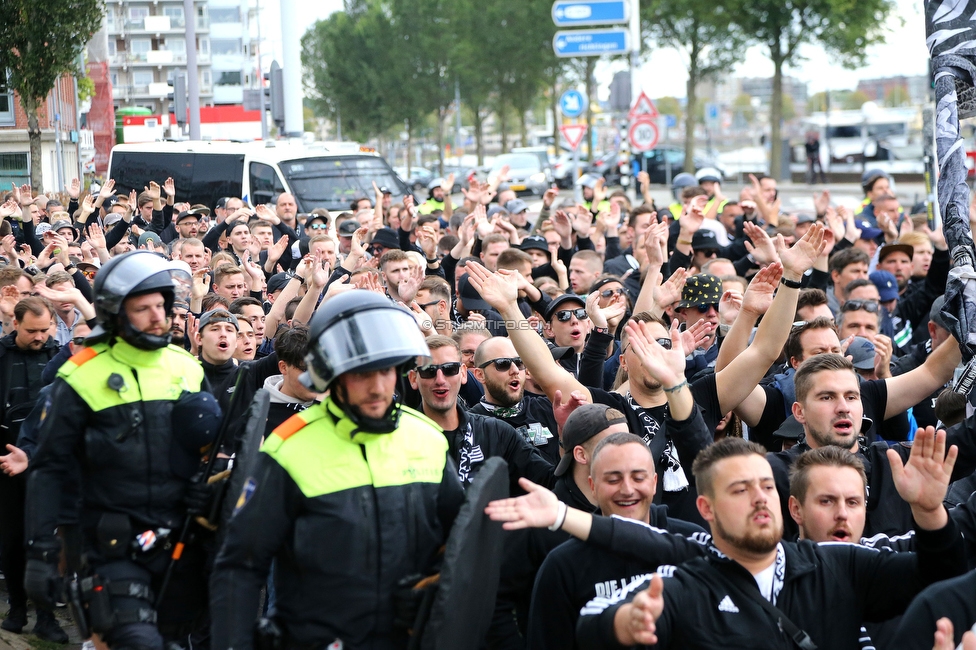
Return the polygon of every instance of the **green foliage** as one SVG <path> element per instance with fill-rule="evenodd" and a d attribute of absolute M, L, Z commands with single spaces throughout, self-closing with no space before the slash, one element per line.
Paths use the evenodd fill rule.
<path fill-rule="evenodd" d="M 83 103 L 95 95 L 95 84 L 88 76 L 79 76 L 77 79 L 77 94 L 79 103 Z"/>
<path fill-rule="evenodd" d="M 0 6 L 0 70 L 7 69 L 10 73 L 10 85 L 20 96 L 21 104 L 28 118 L 32 175 L 32 185 L 41 190 L 41 146 L 37 115 L 39 107 L 62 74 L 80 74 L 78 67 L 80 55 L 91 37 L 99 27 L 104 9 L 104 0 L 1 0 Z"/>
<path fill-rule="evenodd" d="M 871 101 L 871 98 L 867 94 L 862 91 L 852 91 L 844 94 L 841 103 L 842 108 L 845 110 L 860 110 L 862 106 L 865 102 Z"/>
<path fill-rule="evenodd" d="M 807 109 L 808 113 L 819 112 L 825 112 L 827 109 L 827 94 L 823 90 L 810 96 L 807 103 Z"/>
<path fill-rule="evenodd" d="M 741 115 L 742 120 L 747 124 L 751 124 L 755 119 L 756 114 L 752 104 L 752 96 L 742 93 L 735 98 L 732 105 L 732 109 L 734 113 Z"/>
<path fill-rule="evenodd" d="M 654 101 L 659 114 L 677 116 L 681 115 L 681 107 L 679 101 L 675 97 L 669 96 L 665 96 Z"/>
<path fill-rule="evenodd" d="M 47 0 L 40 2 L 29 0 L 3 0 L 0 7 L 0 67 L 10 70 L 11 85 L 20 95 L 25 111 L 32 113 L 53 88 L 58 77 L 63 74 L 76 73 L 80 55 L 88 41 L 100 25 L 104 4 L 101 0 Z"/>
<path fill-rule="evenodd" d="M 884 105 L 888 107 L 899 107 L 908 105 L 910 102 L 910 97 L 907 89 L 904 85 L 892 87 L 885 95 L 884 100 Z"/>
<path fill-rule="evenodd" d="M 895 4 L 893 0 L 729 0 L 726 6 L 733 15 L 741 30 L 766 49 L 775 69 L 771 110 L 771 171 L 774 176 L 779 174 L 781 140 L 780 125 L 785 116 L 782 88 L 782 71 L 784 65 L 796 65 L 799 61 L 799 49 L 802 44 L 814 43 L 824 48 L 846 66 L 856 67 L 864 63 L 868 46 L 884 41 L 884 25 Z"/>

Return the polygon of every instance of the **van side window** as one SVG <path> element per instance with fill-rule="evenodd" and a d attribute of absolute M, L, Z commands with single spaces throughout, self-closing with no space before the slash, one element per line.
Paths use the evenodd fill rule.
<path fill-rule="evenodd" d="M 271 202 L 276 195 L 286 190 L 274 168 L 266 164 L 251 162 L 249 168 L 250 204 L 255 205 Z"/>

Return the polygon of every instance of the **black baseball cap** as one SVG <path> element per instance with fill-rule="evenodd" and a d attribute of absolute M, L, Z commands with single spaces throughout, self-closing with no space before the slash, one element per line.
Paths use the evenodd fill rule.
<path fill-rule="evenodd" d="M 711 274 L 701 273 L 688 278 L 682 292 L 682 298 L 676 307 L 680 309 L 691 307 L 703 307 L 709 305 L 718 305 L 721 299 L 723 283 L 719 278 Z"/>
<path fill-rule="evenodd" d="M 721 248 L 718 242 L 715 232 L 711 230 L 702 228 L 695 232 L 692 239 L 692 249 L 697 251 L 700 250 L 718 250 Z"/>
<path fill-rule="evenodd" d="M 283 273 L 277 273 L 268 278 L 267 283 L 267 293 L 272 294 L 285 288 L 292 276 L 287 273 L 281 272 Z"/>
<path fill-rule="evenodd" d="M 562 432 L 561 445 L 565 453 L 560 460 L 554 472 L 555 476 L 563 476 L 574 464 L 573 451 L 575 447 L 583 444 L 611 426 L 618 424 L 627 424 L 626 416 L 620 411 L 604 404 L 584 404 L 576 409 L 566 420 Z"/>
<path fill-rule="evenodd" d="M 337 231 L 339 236 L 352 237 L 360 226 L 358 222 L 354 219 L 348 219 L 340 224 Z"/>
<path fill-rule="evenodd" d="M 534 249 L 549 253 L 548 242 L 542 235 L 533 235 L 523 239 L 519 247 L 523 251 Z"/>
<path fill-rule="evenodd" d="M 578 303 L 583 307 L 587 306 L 584 298 L 578 295 L 570 293 L 566 293 L 554 298 L 547 307 L 544 317 L 546 321 L 550 321 L 558 310 L 567 303 L 572 302 Z"/>
<path fill-rule="evenodd" d="M 483 299 L 478 291 L 470 281 L 469 277 L 466 273 L 458 282 L 458 294 L 462 302 L 464 307 L 470 311 L 474 311 L 491 309 L 490 305 Z"/>

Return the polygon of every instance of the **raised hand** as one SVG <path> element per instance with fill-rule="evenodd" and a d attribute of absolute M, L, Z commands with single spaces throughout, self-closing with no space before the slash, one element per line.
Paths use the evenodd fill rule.
<path fill-rule="evenodd" d="M 668 255 L 667 246 L 669 229 L 667 224 L 663 223 L 652 223 L 645 233 L 644 248 L 648 263 L 653 267 L 661 268 L 668 259 Z M 652 220 L 656 217 L 656 213 L 652 213 Z"/>
<path fill-rule="evenodd" d="M 958 453 L 958 448 L 953 444 L 946 454 L 946 432 L 930 426 L 924 429 L 918 429 L 911 450 L 908 463 L 903 465 L 901 458 L 894 450 L 888 449 L 887 454 L 892 473 L 892 479 L 899 494 L 911 507 L 916 524 L 921 528 L 931 530 L 942 528 L 949 519 L 943 503 Z"/>
<path fill-rule="evenodd" d="M 743 224 L 744 233 L 753 242 L 745 241 L 744 244 L 748 252 L 752 254 L 758 264 L 762 266 L 778 260 L 777 253 L 772 241 L 767 233 L 763 229 L 748 221 Z"/>
<path fill-rule="evenodd" d="M 261 204 L 255 207 L 255 213 L 259 219 L 270 222 L 275 225 L 280 224 L 280 219 L 276 213 L 267 205 Z"/>
<path fill-rule="evenodd" d="M 501 271 L 493 274 L 480 264 L 472 263 L 465 267 L 468 271 L 469 280 L 486 302 L 494 309 L 502 313 L 508 306 L 516 303 L 518 296 L 518 288 L 517 271 Z"/>
<path fill-rule="evenodd" d="M 890 338 L 882 334 L 876 334 L 873 339 L 875 347 L 875 370 L 876 374 L 879 379 L 886 379 L 891 377 L 890 364 L 893 351 L 893 345 Z"/>
<path fill-rule="evenodd" d="M 397 288 L 397 292 L 401 299 L 406 303 L 413 301 L 420 286 L 424 279 L 425 273 L 423 268 L 419 266 L 410 266 L 408 272 L 405 277 L 399 281 Z"/>
<path fill-rule="evenodd" d="M 163 190 L 167 196 L 167 197 L 171 198 L 175 197 L 176 190 L 174 181 L 172 177 L 168 177 L 165 181 L 163 185 Z"/>
<path fill-rule="evenodd" d="M 783 267 L 781 263 L 775 262 L 761 269 L 753 278 L 749 285 L 743 298 L 742 310 L 757 318 L 765 314 L 771 306 L 777 287 L 783 274 Z"/>
<path fill-rule="evenodd" d="M 573 224 L 568 214 L 562 210 L 557 210 L 552 216 L 551 220 L 554 229 L 561 239 L 566 240 L 571 240 L 571 236 L 573 231 Z"/>
<path fill-rule="evenodd" d="M 558 196 L 559 189 L 555 187 L 549 187 L 545 192 L 543 196 L 543 205 L 550 208 Z"/>
<path fill-rule="evenodd" d="M 148 187 L 144 187 L 144 189 L 154 201 L 159 199 L 161 195 L 161 189 L 158 183 L 154 181 L 150 181 Z"/>
<path fill-rule="evenodd" d="M 727 325 L 731 325 L 737 317 L 741 309 L 743 302 L 743 296 L 741 292 L 737 290 L 732 289 L 724 292 L 719 303 L 719 314 L 721 323 Z"/>
<path fill-rule="evenodd" d="M 364 227 L 359 227 L 353 234 L 350 245 L 350 255 L 365 256 L 366 252 L 364 241 L 368 232 L 368 228 Z"/>
<path fill-rule="evenodd" d="M 562 390 L 556 390 L 552 404 L 553 415 L 561 438 L 561 433 L 567 419 L 576 409 L 585 404 L 589 403 L 586 394 L 581 391 L 573 391 L 567 400 L 563 401 Z M 568 450 L 567 453 L 572 453 L 572 450 Z"/>
<path fill-rule="evenodd" d="M 437 243 L 436 238 L 436 234 L 431 226 L 426 225 L 416 229 L 417 242 L 427 259 L 434 259 L 437 253 L 436 249 Z"/>
<path fill-rule="evenodd" d="M 87 239 L 96 250 L 105 249 L 107 245 L 104 233 L 101 227 L 96 223 L 92 223 L 87 230 L 88 234 Z"/>
<path fill-rule="evenodd" d="M 812 267 L 825 248 L 823 224 L 814 223 L 807 232 L 790 248 L 780 247 L 777 252 L 782 263 L 784 272 L 790 280 L 798 281 L 803 274 Z M 778 236 L 777 242 L 781 241 Z"/>
<path fill-rule="evenodd" d="M 643 367 L 664 389 L 670 389 L 684 381 L 685 359 L 686 355 L 677 320 L 672 322 L 670 331 L 671 349 L 665 349 L 650 333 L 649 324 L 644 322 L 638 322 L 631 320 L 625 325 L 628 335 L 628 342 L 640 360 Z"/>
<path fill-rule="evenodd" d="M 79 179 L 73 178 L 68 185 L 65 186 L 65 190 L 71 199 L 76 200 L 79 198 L 81 188 L 81 184 Z"/>
<path fill-rule="evenodd" d="M 653 297 L 656 304 L 664 311 L 680 299 L 687 277 L 687 270 L 680 266 L 664 283 L 654 288 Z"/>
<path fill-rule="evenodd" d="M 711 335 L 713 331 L 712 325 L 704 321 L 704 319 L 700 319 L 681 332 L 681 341 L 685 351 L 695 350 L 703 345 Z"/>
<path fill-rule="evenodd" d="M 814 205 L 818 216 L 826 214 L 828 207 L 829 209 L 831 199 L 829 190 L 825 190 L 818 193 L 815 192 L 813 196 Z"/>
<path fill-rule="evenodd" d="M 455 178 L 455 173 L 451 172 L 444 181 L 441 186 L 443 191 L 448 195 L 452 194 Z"/>
<path fill-rule="evenodd" d="M 26 206 L 32 203 L 34 199 L 32 192 L 32 188 L 30 184 L 22 184 L 19 189 L 15 188 L 14 194 L 15 198 L 21 206 Z"/>
<path fill-rule="evenodd" d="M 681 234 L 689 238 L 700 229 L 704 221 L 704 207 L 708 200 L 706 196 L 696 196 L 690 202 L 687 209 L 681 216 L 679 223 L 681 228 Z"/>
<path fill-rule="evenodd" d="M 525 478 L 519 478 L 519 485 L 526 491 L 525 495 L 515 498 L 503 499 L 490 502 L 484 512 L 494 521 L 502 521 L 504 530 L 516 530 L 528 528 L 543 528 L 553 525 L 556 521 L 559 509 L 559 499 L 549 490 Z"/>
<path fill-rule="evenodd" d="M 98 196 L 104 201 L 115 194 L 115 183 L 114 179 L 109 178 L 106 182 L 100 189 Z"/>

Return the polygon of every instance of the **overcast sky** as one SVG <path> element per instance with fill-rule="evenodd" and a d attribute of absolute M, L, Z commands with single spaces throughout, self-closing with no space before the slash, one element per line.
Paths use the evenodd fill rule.
<path fill-rule="evenodd" d="M 848 70 L 833 62 L 821 48 L 808 47 L 801 51 L 806 60 L 796 69 L 789 69 L 787 73 L 808 82 L 810 94 L 827 89 L 853 89 L 861 78 L 926 74 L 928 55 L 925 45 L 923 4 L 915 0 L 896 0 L 897 9 L 887 23 L 887 43 L 870 49 L 866 66 L 856 70 Z M 653 97 L 671 96 L 684 97 L 687 77 L 683 56 L 674 49 L 654 49 L 641 68 L 640 79 L 644 90 Z M 299 38 L 315 21 L 343 8 L 342 0 L 320 0 L 314 3 L 289 0 L 298 4 L 299 23 L 286 29 L 285 38 Z M 280 61 L 282 41 L 279 0 L 260 0 L 262 35 L 265 40 L 265 51 L 270 52 Z M 733 75 L 755 77 L 772 76 L 774 66 L 764 57 L 761 47 L 749 48 L 744 62 L 735 68 Z M 609 64 L 599 65 L 597 78 L 601 86 L 600 97 L 606 97 L 613 70 Z M 264 69 L 271 61 L 264 57 Z"/>

